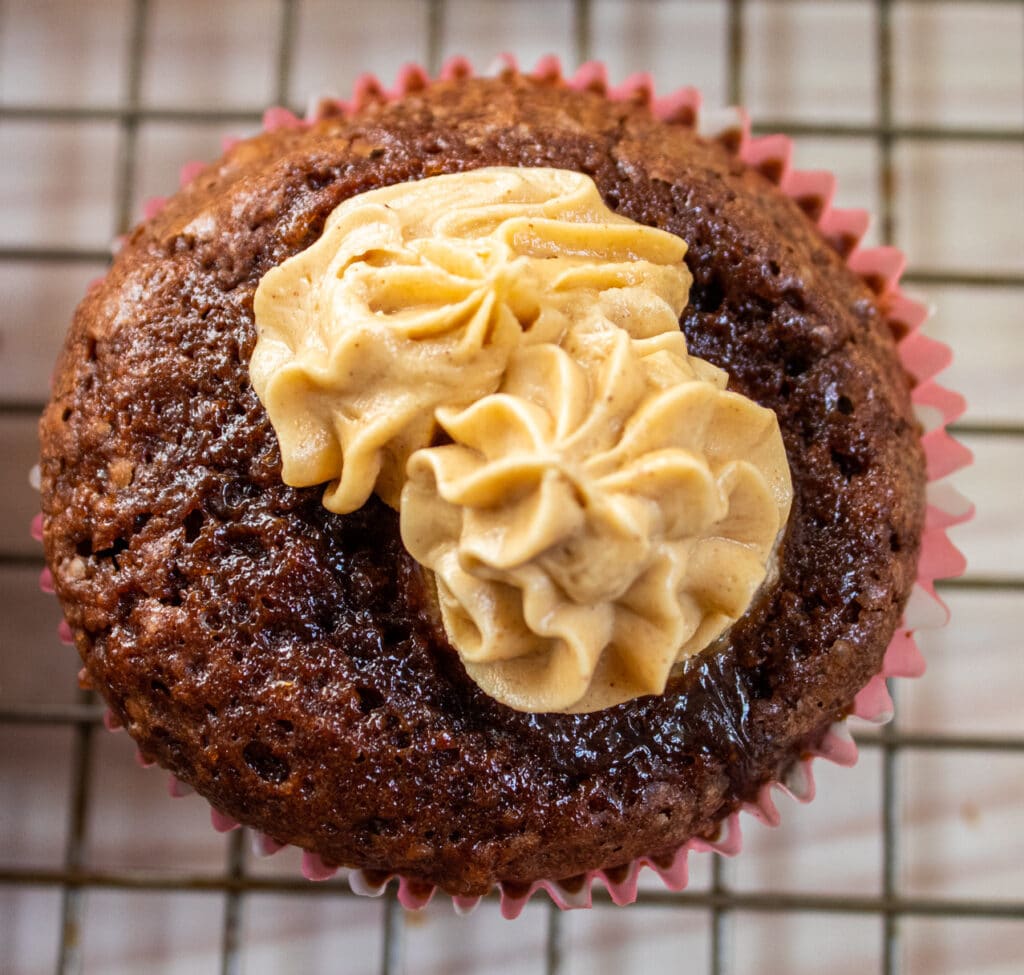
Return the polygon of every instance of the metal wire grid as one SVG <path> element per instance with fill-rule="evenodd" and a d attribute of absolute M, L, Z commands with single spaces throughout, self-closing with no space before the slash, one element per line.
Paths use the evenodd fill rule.
<path fill-rule="evenodd" d="M 0 885 L 60 887 L 62 898 L 57 974 L 73 975 L 83 969 L 80 935 L 86 891 L 100 889 L 223 893 L 220 971 L 226 975 L 241 972 L 243 948 L 241 926 L 243 898 L 267 893 L 352 897 L 349 887 L 339 880 L 313 885 L 300 878 L 271 878 L 247 875 L 242 830 L 229 835 L 227 865 L 224 872 L 186 875 L 88 869 L 84 855 L 94 740 L 104 710 L 94 694 L 83 691 L 74 707 L 0 708 L 0 725 L 50 725 L 75 729 L 68 836 L 61 869 L 44 870 L 0 866 Z M 884 927 L 879 972 L 894 975 L 899 971 L 900 918 L 913 917 L 1024 920 L 1024 901 L 992 901 L 901 896 L 898 886 L 900 827 L 897 799 L 900 754 L 910 751 L 1005 753 L 1024 756 L 1024 737 L 943 735 L 903 732 L 895 720 L 880 731 L 857 735 L 857 745 L 882 752 L 882 891 L 877 897 L 737 891 L 728 887 L 719 857 L 713 857 L 711 886 L 707 891 L 644 892 L 641 908 L 707 911 L 711 917 L 709 975 L 725 973 L 729 918 L 735 911 L 816 913 L 876 916 Z M 891 0 L 874 0 L 877 97 L 876 124 L 799 123 L 784 119 L 760 119 L 754 132 L 780 132 L 794 136 L 869 137 L 877 143 L 881 242 L 893 242 L 895 215 L 894 146 L 900 141 L 1007 143 L 1024 146 L 1024 128 L 899 125 L 893 120 Z M 131 227 L 139 123 L 153 121 L 185 124 L 199 122 L 258 123 L 257 111 L 148 108 L 141 100 L 141 80 L 147 48 L 148 0 L 132 0 L 124 103 L 107 107 L 0 104 L 0 120 L 83 122 L 116 121 L 120 128 L 115 206 L 119 233 Z M 727 94 L 731 104 L 744 103 L 745 1 L 727 0 Z M 1024 293 L 1024 274 L 919 269 L 904 275 L 904 282 L 1010 289 Z M 276 104 L 287 103 L 295 43 L 298 0 L 279 0 L 274 97 Z M 404 969 L 404 913 L 391 892 L 384 897 L 379 971 L 384 975 L 396 975 Z M 0 262 L 105 262 L 110 255 L 92 248 L 0 247 Z M 545 975 L 559 975 L 566 970 L 567 952 L 562 913 L 548 904 L 544 958 Z M 591 57 L 591 0 L 573 0 L 573 53 L 578 64 Z M 446 11 L 445 0 L 428 0 L 427 62 L 433 72 L 439 68 Z M 941 584 L 941 589 L 1024 593 L 1024 576 L 958 579 Z M 980 436 L 1024 439 L 1024 423 L 959 423 L 953 431 Z M 0 403 L 0 415 L 38 415 L 42 402 Z M 42 567 L 41 558 L 0 551 L 0 566 Z M 1009 6 L 1024 0 L 1001 0 Z"/>

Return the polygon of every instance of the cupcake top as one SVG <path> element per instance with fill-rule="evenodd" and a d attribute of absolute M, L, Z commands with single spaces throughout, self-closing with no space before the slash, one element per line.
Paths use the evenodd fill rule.
<path fill-rule="evenodd" d="M 692 836 L 713 836 L 724 817 L 813 746 L 879 666 L 913 581 L 923 515 L 924 466 L 904 375 L 880 304 L 798 206 L 721 145 L 654 118 L 644 105 L 511 76 L 446 82 L 300 130 L 279 130 L 239 144 L 132 234 L 107 277 L 76 312 L 41 429 L 45 545 L 55 584 L 89 676 L 144 751 L 233 817 L 335 863 L 397 873 L 462 895 L 670 853 Z M 249 365 L 257 342 L 253 297 L 262 278 L 317 243 L 340 204 L 384 187 L 491 167 L 544 168 L 586 174 L 613 213 L 682 240 L 691 287 L 679 320 L 687 354 L 728 376 L 725 389 L 776 415 L 794 496 L 773 572 L 723 638 L 670 673 L 664 692 L 582 714 L 515 711 L 481 690 L 453 648 L 427 574 L 402 542 L 399 514 L 375 494 L 345 515 L 323 506 L 323 485 L 296 487 L 284 483 L 280 441 L 253 386 Z M 440 417 L 452 430 L 425 448 L 465 447 L 484 476 L 490 461 L 458 404 Z M 417 485 L 443 499 L 449 471 L 440 460 L 414 464 Z M 543 366 L 575 382 L 555 352 Z M 523 398 L 514 372 L 507 395 Z"/>

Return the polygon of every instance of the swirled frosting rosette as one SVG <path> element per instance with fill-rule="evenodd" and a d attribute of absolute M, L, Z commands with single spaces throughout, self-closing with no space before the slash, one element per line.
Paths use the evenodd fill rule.
<path fill-rule="evenodd" d="M 356 510 L 374 493 L 396 508 L 410 453 L 432 442 L 436 408 L 466 406 L 498 387 L 513 350 L 523 343 L 559 341 L 572 321 L 585 316 L 603 291 L 640 291 L 657 312 L 684 303 L 690 277 L 681 264 L 686 244 L 669 234 L 639 225 L 608 210 L 588 176 L 563 170 L 496 167 L 391 186 L 356 196 L 335 208 L 318 242 L 265 274 L 253 299 L 259 338 L 250 363 L 252 383 L 268 412 L 281 446 L 284 482 L 298 487 L 328 483 L 323 504 L 337 514 Z"/>
<path fill-rule="evenodd" d="M 621 329 L 611 328 L 584 336 L 574 332 L 564 348 L 549 344 L 524 348 L 514 356 L 499 391 L 462 410 L 441 409 L 438 418 L 453 443 L 414 453 L 401 506 L 403 540 L 413 556 L 436 572 L 441 616 L 470 676 L 492 697 L 522 711 L 597 710 L 640 695 L 660 693 L 674 664 L 706 647 L 743 613 L 766 575 L 770 554 L 790 508 L 791 484 L 775 414 L 726 389 L 726 373 L 688 354 L 679 330 L 636 341 Z"/>

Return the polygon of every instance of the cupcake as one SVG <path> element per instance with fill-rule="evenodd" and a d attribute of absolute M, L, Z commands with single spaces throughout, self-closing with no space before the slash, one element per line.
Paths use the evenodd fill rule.
<path fill-rule="evenodd" d="M 545 884 L 569 901 L 599 874 L 621 901 L 634 897 L 637 865 L 652 864 L 677 885 L 688 848 L 729 843 L 728 823 L 813 755 L 837 750 L 833 729 L 891 673 L 919 666 L 901 617 L 920 574 L 927 475 L 956 460 L 940 427 L 930 446 L 914 415 L 911 389 L 936 390 L 913 366 L 921 312 L 898 293 L 889 256 L 855 251 L 857 218 L 830 210 L 828 177 L 785 173 L 773 142 L 751 143 L 741 128 L 700 135 L 695 92 L 657 100 L 642 83 L 610 95 L 594 66 L 565 83 L 553 66 L 474 79 L 458 61 L 436 82 L 410 69 L 393 96 L 365 84 L 353 106 L 323 103 L 306 123 L 278 111 L 262 134 L 234 145 L 129 235 L 108 274 L 76 311 L 41 425 L 43 530 L 47 561 L 89 683 L 143 753 L 210 801 L 218 821 L 253 827 L 268 846 L 299 845 L 314 875 L 345 866 L 363 890 L 398 876 L 411 903 L 439 888 L 464 905 L 499 885 L 510 904 Z"/>

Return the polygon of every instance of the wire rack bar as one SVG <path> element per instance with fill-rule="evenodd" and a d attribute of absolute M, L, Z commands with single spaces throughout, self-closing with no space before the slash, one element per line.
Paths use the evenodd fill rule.
<path fill-rule="evenodd" d="M 222 924 L 220 970 L 221 975 L 239 975 L 242 969 L 241 958 L 242 932 L 242 892 L 245 888 L 244 847 L 245 833 L 241 830 L 236 830 L 229 835 L 227 857 L 227 876 L 238 883 L 237 887 L 226 890 Z"/>
<path fill-rule="evenodd" d="M 728 7 L 727 32 L 727 47 L 726 80 L 727 100 L 733 105 L 742 105 L 743 99 L 744 8 L 744 0 L 730 0 Z"/>
<path fill-rule="evenodd" d="M 876 15 L 877 119 L 879 124 L 878 149 L 878 181 L 881 204 L 880 235 L 883 244 L 892 244 L 896 238 L 895 223 L 895 178 L 892 130 L 892 47 L 891 6 L 889 0 L 877 0 Z M 884 899 L 891 900 L 896 896 L 898 887 L 898 861 L 900 846 L 900 811 L 898 803 L 898 756 L 894 738 L 897 719 L 894 714 L 892 721 L 881 729 L 878 740 L 882 751 L 882 893 Z M 882 950 L 880 962 L 881 975 L 896 975 L 900 958 L 900 929 L 895 914 L 885 912 L 882 917 Z M 888 683 L 890 695 L 897 695 L 898 691 L 891 679 Z"/>
<path fill-rule="evenodd" d="M 117 178 L 115 235 L 126 233 L 134 222 L 132 200 L 135 183 L 139 119 L 137 114 L 130 113 L 120 120 L 121 134 L 117 171 Z M 128 108 L 136 108 L 140 101 L 142 74 L 146 48 L 146 32 L 149 13 L 149 0 L 135 0 L 133 5 L 129 43 L 126 101 Z"/>
<path fill-rule="evenodd" d="M 904 141 L 986 143 L 1016 143 L 1024 141 L 1024 129 L 1008 128 L 895 124 L 888 129 L 888 135 L 895 141 Z M 755 134 L 781 133 L 795 137 L 809 137 L 847 139 L 878 138 L 879 128 L 870 124 L 800 121 L 779 119 L 775 120 L 769 117 L 757 119 L 751 127 Z"/>
<path fill-rule="evenodd" d="M 9 568 L 17 568 L 41 570 L 45 563 L 41 554 L 36 552 L 29 553 L 13 552 L 8 553 L 0 553 L 0 567 Z M 38 415 L 38 411 L 34 411 L 33 415 Z"/>
<path fill-rule="evenodd" d="M 87 820 L 92 739 L 95 728 L 91 725 L 79 725 L 76 729 L 72 755 L 72 776 L 68 834 L 63 862 L 65 875 L 73 873 L 83 867 Z M 62 890 L 60 937 L 57 967 L 58 973 L 81 971 L 82 966 L 82 941 L 85 892 L 83 888 L 64 886 Z"/>
<path fill-rule="evenodd" d="M 590 0 L 575 0 L 573 7 L 573 44 L 576 63 L 581 64 L 585 63 L 591 59 L 592 41 L 592 13 Z"/>
<path fill-rule="evenodd" d="M 911 268 L 902 277 L 902 282 L 910 284 L 940 285 L 964 287 L 1003 288 L 1017 288 L 1024 287 L 1024 274 L 1013 272 L 988 272 L 972 270 L 950 269 L 917 269 Z"/>
<path fill-rule="evenodd" d="M 0 120 L 11 121 L 49 123 L 62 122 L 112 122 L 121 123 L 125 121 L 187 124 L 248 123 L 259 124 L 264 110 L 253 108 L 226 108 L 150 107 L 130 104 L 109 106 L 41 105 L 6 103 L 0 106 Z"/>
<path fill-rule="evenodd" d="M 842 915 L 875 915 L 890 914 L 909 917 L 964 918 L 1015 921 L 1024 920 L 1024 902 L 957 898 L 859 896 L 819 893 L 790 893 L 775 891 L 745 891 L 732 888 L 724 891 L 643 891 L 638 902 L 641 907 L 670 910 L 674 908 L 700 910 L 717 908 L 758 913 L 818 913 Z M 116 871 L 3 868 L 0 872 L 0 884 L 35 887 L 70 887 L 158 892 L 221 892 L 235 890 L 250 895 L 293 895 L 307 897 L 359 898 L 342 879 L 313 883 L 301 878 L 270 878 L 251 875 L 235 878 L 226 873 L 204 874 L 174 874 L 149 871 Z M 611 898 L 596 884 L 593 893 L 595 905 L 611 905 Z M 490 894 L 484 900 L 497 901 L 496 895 Z"/>
<path fill-rule="evenodd" d="M 104 106 L 60 106 L 7 103 L 0 106 L 0 121 L 44 123 L 96 123 L 132 121 L 163 124 L 200 125 L 259 124 L 263 115 L 263 108 L 234 107 L 213 107 L 201 109 L 169 106 L 156 107 Z M 936 126 L 935 125 L 893 125 L 890 134 L 895 141 L 932 141 L 978 143 L 1024 143 L 1024 129 L 1003 127 Z M 873 139 L 879 136 L 879 127 L 870 124 L 803 121 L 788 119 L 758 118 L 751 127 L 755 135 L 780 133 L 796 137 L 812 137 L 846 139 Z M 276 95 L 274 101 L 300 111 L 304 107 Z M 430 10 L 441 10 L 440 5 L 435 2 Z M 729 103 L 740 103 L 730 95 Z M 580 44 L 577 36 L 573 46 Z M 730 91 L 734 82 L 730 79 Z"/>
<path fill-rule="evenodd" d="M 428 11 L 426 57 L 427 68 L 433 77 L 439 72 L 442 61 L 443 40 L 445 31 L 446 11 L 445 0 L 429 0 Z"/>
<path fill-rule="evenodd" d="M 545 975 L 562 975 L 566 958 L 565 929 L 562 912 L 549 902 L 547 909 L 545 948 Z"/>
<path fill-rule="evenodd" d="M 1014 592 L 1024 590 L 1024 580 L 1015 578 L 972 576 L 967 576 L 956 579 L 942 580 L 937 588 L 940 592 L 961 590 L 980 591 L 1010 591 Z"/>
<path fill-rule="evenodd" d="M 394 896 L 390 892 L 383 897 L 382 915 L 381 962 L 380 971 L 382 975 L 394 975 L 404 970 L 404 955 L 405 933 L 404 912 Z"/>
<path fill-rule="evenodd" d="M 111 248 L 86 248 L 24 245 L 16 247 L 6 246 L 0 247 L 0 260 L 47 263 L 52 262 L 85 263 L 107 264 L 111 259 Z"/>
<path fill-rule="evenodd" d="M 723 861 L 716 856 L 712 862 L 710 928 L 709 972 L 713 975 L 722 975 L 726 969 L 727 909 L 735 905 L 733 899 L 729 896 L 724 877 L 725 869 Z"/>
<path fill-rule="evenodd" d="M 289 89 L 295 40 L 297 12 L 296 0 L 281 0 L 280 4 L 274 94 L 274 99 L 277 104 L 283 105 L 289 103 Z"/>
<path fill-rule="evenodd" d="M 949 427 L 950 431 L 959 436 L 1007 436 L 1016 438 L 1024 436 L 1024 423 L 1018 422 L 1003 422 L 991 423 L 959 422 Z"/>

